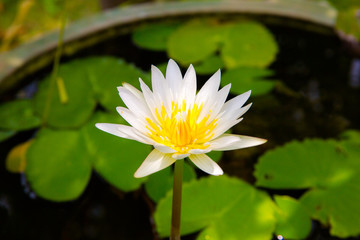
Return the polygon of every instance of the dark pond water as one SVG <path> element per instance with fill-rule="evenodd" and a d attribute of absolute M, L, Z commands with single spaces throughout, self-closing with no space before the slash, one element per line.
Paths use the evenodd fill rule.
<path fill-rule="evenodd" d="M 277 73 L 274 78 L 282 81 L 272 94 L 260 97 L 252 98 L 253 106 L 242 123 L 235 127 L 234 131 L 245 135 L 262 136 L 270 140 L 267 144 L 255 150 L 231 152 L 224 153 L 221 165 L 227 174 L 237 176 L 249 182 L 254 182 L 253 169 L 257 157 L 268 149 L 294 139 L 303 139 L 307 137 L 317 137 L 324 138 L 335 137 L 344 130 L 350 128 L 360 129 L 360 98 L 358 86 L 360 68 L 353 72 L 351 81 L 351 67 L 357 64 L 347 49 L 346 44 L 333 35 L 325 35 L 277 26 L 270 26 L 270 30 L 275 34 L 280 50 L 277 60 L 270 67 Z M 26 179 L 21 175 L 8 173 L 5 169 L 5 158 L 11 147 L 31 137 L 35 132 L 29 131 L 21 133 L 1 144 L 0 157 L 0 239 L 75 240 L 87 240 L 98 239 L 107 240 L 118 239 L 131 240 L 158 239 L 153 232 L 151 213 L 154 206 L 142 189 L 133 193 L 124 194 L 113 188 L 94 172 L 85 193 L 77 200 L 65 203 L 55 203 L 37 198 L 26 183 Z M 98 55 L 112 55 L 121 57 L 148 71 L 151 65 L 166 62 L 169 58 L 163 53 L 142 50 L 133 45 L 129 35 L 124 35 L 97 45 L 89 50 L 79 53 L 74 57 L 82 57 Z M 310 240 L 329 240 L 338 238 L 330 237 L 327 229 L 314 222 Z M 282 191 L 274 191 L 270 193 L 284 193 L 300 197 L 301 191 L 286 192 Z M 50 67 L 29 78 L 40 78 L 49 72 Z M 182 238 L 186 240 L 196 239 L 196 234 Z M 199 79 L 199 82 L 206 80 L 207 76 Z"/>

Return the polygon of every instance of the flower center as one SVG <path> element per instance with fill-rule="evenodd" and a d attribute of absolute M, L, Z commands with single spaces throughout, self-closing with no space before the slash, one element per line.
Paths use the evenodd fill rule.
<path fill-rule="evenodd" d="M 203 149 L 208 148 L 206 144 L 214 134 L 212 133 L 217 124 L 217 119 L 207 123 L 210 116 L 210 112 L 203 118 L 199 122 L 199 116 L 201 112 L 202 106 L 195 105 L 188 109 L 184 100 L 181 104 L 177 103 L 172 103 L 171 114 L 168 115 L 163 104 L 161 110 L 155 109 L 157 123 L 148 118 L 146 120 L 148 124 L 147 128 L 149 131 L 149 137 L 160 144 L 170 147 L 180 154 L 185 154 L 192 149 Z"/>

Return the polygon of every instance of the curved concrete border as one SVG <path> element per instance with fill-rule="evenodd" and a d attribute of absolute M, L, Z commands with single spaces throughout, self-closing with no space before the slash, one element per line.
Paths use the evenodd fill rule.
<path fill-rule="evenodd" d="M 106 38 L 120 33 L 115 31 L 105 32 L 106 29 L 118 28 L 124 26 L 138 23 L 147 20 L 154 20 L 169 17 L 190 16 L 216 14 L 243 14 L 268 15 L 294 19 L 311 23 L 329 28 L 333 28 L 337 14 L 335 10 L 328 5 L 319 3 L 296 0 L 236 0 L 238 1 L 190 2 L 177 2 L 157 3 L 138 5 L 130 7 L 110 10 L 76 22 L 67 27 L 64 36 L 64 55 L 71 55 L 71 49 L 66 47 L 72 43 L 81 39 L 82 44 L 82 48 L 92 45 L 95 42 L 89 37 L 101 32 L 100 38 Z M 36 40 L 24 44 L 11 51 L 4 53 L 0 55 L 0 93 L 6 92 L 18 83 L 18 80 L 22 78 L 26 75 L 35 72 L 50 63 L 53 59 L 58 39 L 58 32 L 53 32 L 43 36 Z"/>

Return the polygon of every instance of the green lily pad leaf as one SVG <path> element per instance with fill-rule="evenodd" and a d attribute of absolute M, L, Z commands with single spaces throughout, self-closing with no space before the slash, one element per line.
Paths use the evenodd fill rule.
<path fill-rule="evenodd" d="M 48 129 L 44 129 L 39 132 L 27 151 L 26 176 L 32 188 L 40 197 L 54 201 L 66 201 L 75 199 L 81 195 L 87 185 L 91 175 L 91 165 L 90 156 L 87 152 L 85 144 L 78 131 L 56 131 Z"/>
<path fill-rule="evenodd" d="M 223 48 L 221 52 L 221 55 L 226 67 L 230 69 L 241 66 L 254 67 L 266 67 L 274 60 L 278 51 L 277 45 L 272 34 L 260 23 L 247 21 L 235 24 L 228 28 L 227 38 L 225 39 Z"/>
<path fill-rule="evenodd" d="M 231 91 L 235 94 L 240 94 L 252 89 L 252 95 L 255 96 L 262 95 L 270 92 L 274 88 L 276 83 L 275 80 L 263 79 L 272 75 L 272 71 L 267 69 L 255 68 L 237 68 L 235 69 L 228 70 L 223 74 L 221 83 L 223 87 L 231 82 Z"/>
<path fill-rule="evenodd" d="M 198 239 L 228 240 L 233 239 L 270 239 L 275 228 L 274 204 L 268 195 L 237 179 L 224 176 L 219 177 L 208 177 L 195 181 L 184 184 L 183 189 L 181 229 L 182 234 L 192 233 L 200 230 L 203 231 L 200 235 Z M 159 234 L 163 237 L 168 236 L 170 228 L 172 194 L 169 192 L 166 197 L 160 200 L 154 216 Z"/>
<path fill-rule="evenodd" d="M 122 83 L 126 82 L 140 89 L 139 80 L 140 77 L 145 83 L 149 83 L 149 79 L 147 75 L 139 69 L 125 62 L 124 60 L 111 57 L 94 57 L 86 59 L 83 63 L 84 67 L 82 69 L 86 74 L 90 81 L 93 87 L 96 97 L 102 106 L 112 112 L 115 111 L 116 107 L 121 105 L 122 101 L 118 93 L 117 87 L 122 85 Z"/>
<path fill-rule="evenodd" d="M 320 187 L 330 186 L 337 183 L 342 177 L 346 177 L 347 171 L 343 166 L 346 160 L 345 156 L 337 151 L 337 142 L 329 140 L 327 141 L 314 139 L 316 140 L 306 140 L 303 142 L 294 141 L 287 144 L 274 150 L 270 150 L 260 157 L 259 161 L 255 168 L 255 175 L 257 179 L 256 185 L 276 189 L 300 189 L 312 187 Z"/>
<path fill-rule="evenodd" d="M 338 16 L 336 22 L 336 28 L 345 33 L 346 34 L 351 35 L 360 40 L 360 27 L 358 19 L 358 8 L 351 8 L 346 10 L 338 12 Z"/>
<path fill-rule="evenodd" d="M 300 200 L 303 205 L 307 207 L 312 217 L 319 220 L 325 225 L 331 225 L 330 234 L 340 237 L 346 237 L 355 236 L 360 234 L 359 224 L 360 220 L 360 188 L 360 164 L 357 162 L 360 157 L 360 144 L 353 144 L 347 140 L 338 142 L 330 140 L 306 140 L 303 142 L 294 141 L 274 150 L 268 152 L 261 156 L 259 162 L 256 167 L 255 175 L 257 179 L 256 184 L 260 186 L 279 189 L 288 189 L 311 188 L 311 190 L 305 193 Z"/>
<path fill-rule="evenodd" d="M 62 79 L 61 89 L 58 84 L 57 86 L 50 76 L 45 79 L 40 83 L 38 92 L 35 97 L 35 108 L 37 113 L 41 116 L 45 116 L 46 122 L 50 127 L 62 128 L 79 127 L 85 123 L 90 117 L 96 105 L 96 102 L 94 96 L 86 71 L 84 62 L 81 60 L 76 60 L 59 66 L 58 78 Z M 64 90 L 66 93 L 66 102 L 63 102 L 61 97 Z M 48 102 L 49 98 L 49 90 L 51 95 L 50 102 Z"/>
<path fill-rule="evenodd" d="M 102 131 L 95 127 L 95 123 L 117 123 L 124 124 L 125 122 L 119 115 L 113 115 L 97 112 L 93 118 L 85 125 L 81 131 L 84 137 L 87 148 L 89 152 L 92 156 L 94 169 L 105 179 L 114 186 L 125 192 L 134 190 L 140 187 L 140 186 L 147 178 L 135 178 L 134 173 L 151 151 L 151 147 L 147 145 L 134 141 L 118 137 Z"/>
<path fill-rule="evenodd" d="M 40 126 L 41 120 L 34 112 L 33 102 L 30 100 L 16 100 L 0 105 L 0 128 L 10 130 L 16 130 L 18 131 L 30 129 Z"/>
<path fill-rule="evenodd" d="M 171 33 L 174 32 L 179 25 L 178 23 L 168 22 L 164 22 L 162 23 L 158 23 L 146 25 L 136 29 L 133 33 L 132 38 L 133 42 L 140 47 L 151 50 L 160 51 L 165 51 L 167 47 L 168 38 Z"/>
<path fill-rule="evenodd" d="M 155 202 L 157 202 L 166 195 L 167 192 L 172 189 L 173 185 L 173 173 L 172 168 L 168 167 L 159 172 L 150 175 L 148 180 L 145 184 L 145 189 L 150 198 Z M 196 174 L 194 170 L 191 166 L 186 163 L 184 164 L 183 175 L 183 182 L 188 182 L 196 178 Z"/>
<path fill-rule="evenodd" d="M 347 130 L 340 135 L 342 136 L 340 136 L 343 141 L 344 143 L 344 141 L 348 142 L 348 141 L 353 143 L 360 144 L 360 132 L 356 130 Z"/>
<path fill-rule="evenodd" d="M 221 41 L 223 33 L 222 28 L 215 22 L 206 21 L 202 20 L 193 20 L 181 26 L 175 31 L 170 35 L 168 42 L 168 55 L 176 60 L 181 64 L 185 66 L 199 62 L 204 60 L 212 55 L 219 48 L 219 44 Z"/>
<path fill-rule="evenodd" d="M 222 60 L 219 56 L 215 55 L 214 55 L 207 58 L 203 61 L 194 65 L 194 67 L 196 71 L 197 74 L 212 74 L 216 72 L 218 70 L 223 68 L 224 64 Z"/>
<path fill-rule="evenodd" d="M 331 225 L 330 234 L 336 236 L 343 238 L 354 236 L 358 236 L 360 233 L 359 225 L 360 221 L 360 208 L 359 204 L 360 200 L 360 171 L 356 172 L 348 180 L 337 186 L 324 190 L 320 189 L 316 189 L 309 191 L 301 198 L 301 202 L 313 213 L 312 217 L 320 221 L 325 225 Z"/>
<path fill-rule="evenodd" d="M 0 130 L 0 142 L 4 141 L 16 134 L 16 132 L 11 130 Z"/>
<path fill-rule="evenodd" d="M 311 220 L 304 206 L 297 201 L 297 200 L 292 198 L 288 196 L 275 196 L 275 201 L 279 208 L 279 212 L 276 212 L 277 222 L 275 233 L 278 235 L 282 235 L 285 239 L 305 239 L 309 234 L 311 230 Z"/>

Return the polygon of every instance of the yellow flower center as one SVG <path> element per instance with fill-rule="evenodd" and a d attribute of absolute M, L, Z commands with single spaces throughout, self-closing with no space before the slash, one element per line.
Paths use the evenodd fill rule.
<path fill-rule="evenodd" d="M 181 104 L 172 102 L 172 107 L 171 116 L 169 117 L 163 104 L 161 110 L 155 109 L 157 123 L 148 118 L 146 120 L 148 124 L 147 128 L 150 132 L 149 137 L 158 143 L 170 147 L 180 154 L 185 154 L 192 149 L 203 149 L 207 148 L 206 143 L 210 140 L 213 135 L 213 131 L 217 124 L 217 119 L 207 123 L 210 116 L 210 113 L 198 122 L 199 116 L 203 105 L 198 106 L 196 104 L 190 108 L 186 108 L 186 103 L 184 100 Z"/>

